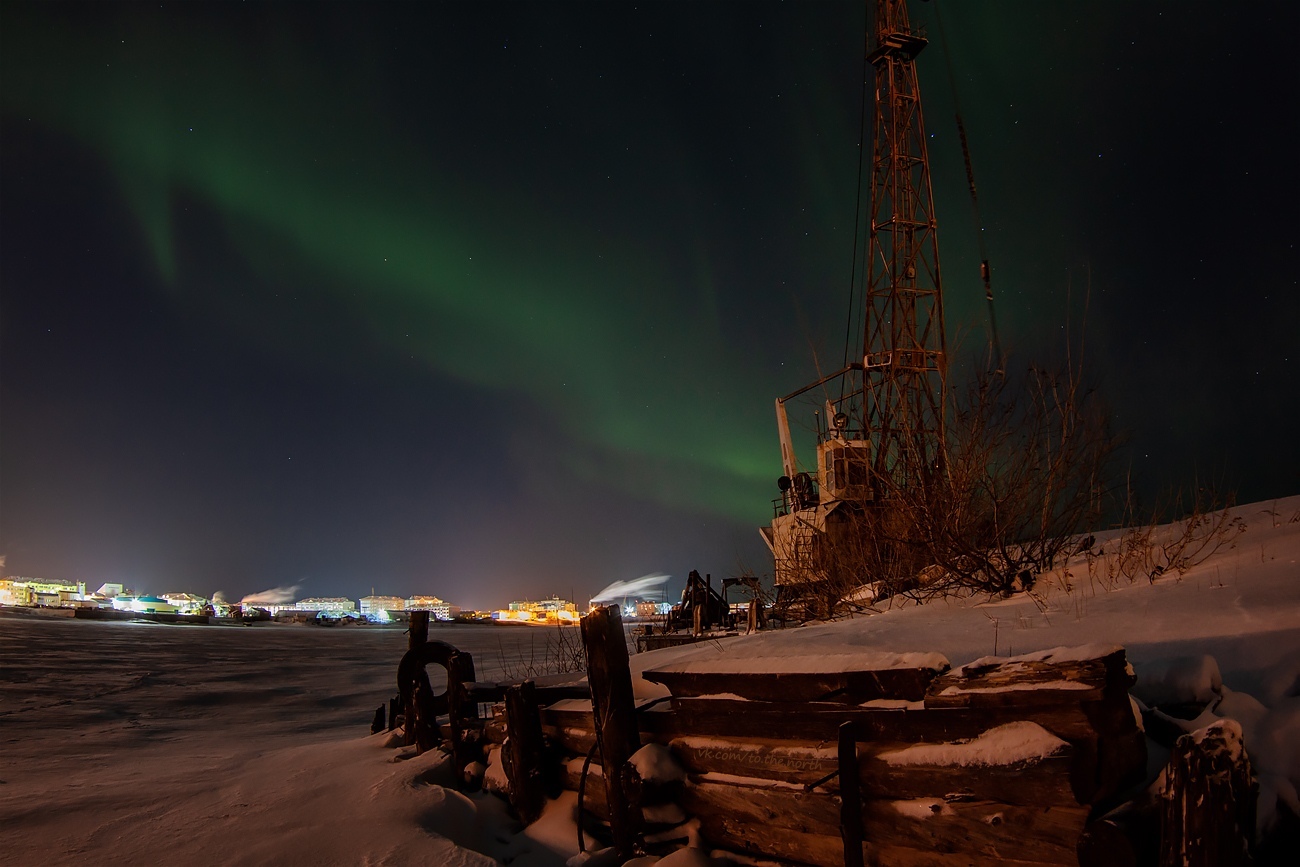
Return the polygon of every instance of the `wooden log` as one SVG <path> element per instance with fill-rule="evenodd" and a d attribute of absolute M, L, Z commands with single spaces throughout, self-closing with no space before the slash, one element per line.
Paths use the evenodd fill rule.
<path fill-rule="evenodd" d="M 837 748 L 833 745 L 808 741 L 784 741 L 772 739 L 746 739 L 703 736 L 688 736 L 673 739 L 669 744 L 675 758 L 689 771 L 697 774 L 716 773 L 734 776 L 766 779 L 796 784 L 811 784 L 836 772 L 838 767 Z"/>
<path fill-rule="evenodd" d="M 1068 864 L 1073 867 L 1073 862 L 1060 862 L 1007 858 L 997 855 L 978 852 L 964 853 L 958 857 L 944 853 L 893 845 L 867 843 L 868 862 L 875 867 L 951 867 L 955 864 L 964 867 L 1043 867 L 1054 864 Z"/>
<path fill-rule="evenodd" d="M 824 790 L 805 791 L 800 787 L 773 783 L 767 786 L 745 785 L 733 781 L 716 782 L 707 777 L 692 776 L 683 793 L 682 806 L 692 815 L 703 820 L 709 817 L 723 816 L 739 822 L 764 825 L 774 829 L 807 834 L 820 834 L 836 839 L 839 859 L 843 857 L 843 846 L 840 834 L 840 799 L 837 795 Z"/>
<path fill-rule="evenodd" d="M 455 777 L 459 785 L 465 778 L 465 770 L 471 762 L 482 761 L 482 749 L 475 736 L 478 730 L 478 705 L 469 697 L 466 684 L 474 682 L 475 674 L 472 654 L 458 650 L 448 661 L 447 673 L 448 724 Z"/>
<path fill-rule="evenodd" d="M 760 859 L 780 858 L 789 862 L 825 867 L 840 867 L 843 863 L 842 841 L 837 837 L 823 834 L 811 834 L 773 828 L 763 823 L 745 822 L 725 816 L 701 817 L 701 834 L 707 840 L 716 845 Z M 869 841 L 866 845 L 866 862 L 874 867 L 992 867 L 1043 867 L 1048 864 L 1071 863 L 1011 858 L 978 852 L 961 853 L 961 856 Z"/>
<path fill-rule="evenodd" d="M 659 726 L 659 732 L 673 736 L 716 735 L 787 740 L 837 742 L 839 724 L 851 720 L 859 724 L 865 741 L 922 742 L 942 742 L 973 738 L 995 726 L 1030 719 L 1066 742 L 1095 739 L 1097 735 L 1079 703 L 1037 708 L 1029 715 L 1015 708 L 920 708 L 848 707 L 827 702 L 803 704 L 794 709 L 787 703 L 691 698 L 673 699 L 671 717 Z"/>
<path fill-rule="evenodd" d="M 482 735 L 486 743 L 499 745 L 504 743 L 507 736 L 503 714 L 501 719 L 495 718 L 485 721 L 482 730 Z"/>
<path fill-rule="evenodd" d="M 672 711 L 643 713 L 638 720 L 643 740 L 671 741 L 688 769 L 701 773 L 713 772 L 808 783 L 834 771 L 831 751 L 810 763 L 811 751 L 832 742 L 841 723 L 854 720 L 865 735 L 859 749 L 867 762 L 881 751 L 899 749 L 910 743 L 939 743 L 974 739 L 998 726 L 1030 720 L 1070 744 L 1070 751 L 1043 763 L 1016 769 L 995 769 L 971 779 L 977 784 L 925 791 L 931 785 L 942 786 L 946 772 L 936 769 L 928 782 L 924 771 L 900 776 L 878 767 L 862 775 L 868 797 L 890 794 L 884 786 L 899 785 L 899 797 L 955 794 L 1014 803 L 1103 804 L 1137 780 L 1145 770 L 1145 741 L 1124 698 L 1128 733 L 1099 739 L 1081 704 L 1036 707 L 1027 714 L 1014 707 L 910 709 L 880 708 L 850 708 L 830 703 L 812 703 L 792 708 L 789 704 L 721 699 L 674 698 Z M 547 734 L 573 753 L 584 753 L 590 747 L 591 724 L 585 703 L 565 702 L 544 711 Z M 1058 772 L 1068 765 L 1069 773 L 1064 779 Z"/>
<path fill-rule="evenodd" d="M 1089 812 L 1086 806 L 1026 806 L 987 801 L 949 802 L 939 798 L 921 799 L 867 800 L 861 805 L 866 842 L 963 857 L 974 854 L 1033 862 L 1059 864 L 1076 864 L 1076 846 Z M 709 821 L 721 818 L 746 826 L 761 826 L 769 829 L 764 839 L 789 831 L 840 839 L 840 807 L 836 795 L 825 791 L 804 792 L 800 788 L 775 785 L 767 788 L 714 782 L 695 777 L 685 791 L 683 806 L 707 826 Z M 790 857 L 775 848 L 758 850 L 781 857 Z M 841 839 L 839 858 L 844 856 Z"/>
<path fill-rule="evenodd" d="M 676 699 L 712 695 L 730 695 L 751 700 L 777 702 L 804 702 L 827 701 L 853 705 L 880 699 L 919 701 L 925 697 L 927 688 L 938 673 L 938 669 L 928 667 L 832 672 L 744 672 L 677 670 L 666 668 L 643 671 L 643 679 L 666 685 Z"/>
<path fill-rule="evenodd" d="M 864 798 L 908 798 L 937 797 L 955 800 L 989 800 L 1017 804 L 1072 805 L 1078 803 L 1071 786 L 1072 749 L 1063 743 L 1051 756 L 1002 764 L 967 767 L 919 761 L 910 757 L 904 765 L 895 754 L 892 765 L 888 757 L 914 745 L 895 742 L 858 742 L 859 777 Z M 838 771 L 837 749 L 822 742 L 687 736 L 673 739 L 669 745 L 678 761 L 690 772 L 770 780 L 802 785 L 819 782 L 828 791 L 839 791 L 838 776 L 826 779 Z"/>
<path fill-rule="evenodd" d="M 1244 746 L 1240 724 L 1226 719 L 1178 739 L 1166 770 L 1166 786 L 1163 798 L 1160 861 L 1161 867 L 1234 867 L 1252 864 L 1258 790 Z"/>
<path fill-rule="evenodd" d="M 1122 647 L 1109 646 L 1095 649 L 1080 648 L 1041 652 L 1008 659 L 991 659 L 966 665 L 935 678 L 925 696 L 926 707 L 1027 707 L 1101 700 L 1107 687 L 1117 687 L 1125 693 L 1135 681 Z"/>
<path fill-rule="evenodd" d="M 1089 814 L 1087 806 L 1025 806 L 986 801 L 948 802 L 938 799 L 872 800 L 864 802 L 865 823 L 870 841 L 962 857 L 973 854 L 1034 862 L 1073 865 L 1077 863 L 1076 846 Z"/>
<path fill-rule="evenodd" d="M 555 746 L 563 752 L 575 755 L 585 755 L 596 742 L 596 734 L 594 729 L 580 729 L 561 726 L 543 725 L 543 733 Z"/>
<path fill-rule="evenodd" d="M 1025 806 L 1075 806 L 1080 803 L 1072 784 L 1075 751 L 1065 743 L 1048 755 L 1001 762 L 972 762 L 963 766 L 960 759 L 928 759 L 907 756 L 908 744 L 859 744 L 861 785 L 864 797 L 871 799 L 904 799 L 939 798 L 949 802 L 974 801 L 990 801 Z"/>
<path fill-rule="evenodd" d="M 700 822 L 700 832 L 704 839 L 715 845 L 760 859 L 780 858 L 791 862 L 819 867 L 840 867 L 843 863 L 843 844 L 839 837 L 826 834 L 804 833 L 788 829 L 778 828 L 763 822 L 740 820 L 724 814 L 697 815 Z"/>
<path fill-rule="evenodd" d="M 386 727 L 386 710 L 385 705 L 381 704 L 377 709 L 372 720 L 371 733 L 374 734 L 384 731 Z"/>
<path fill-rule="evenodd" d="M 594 716 L 596 737 L 605 772 L 606 794 L 610 809 L 610 824 L 616 856 L 621 860 L 628 860 L 638 853 L 641 822 L 640 812 L 627 789 L 628 771 L 633 771 L 628 760 L 641 747 L 625 636 L 618 606 L 596 609 L 582 618 L 581 623 Z"/>
<path fill-rule="evenodd" d="M 517 687 L 513 687 L 506 692 L 507 740 L 503 748 L 508 751 L 510 760 L 506 765 L 510 782 L 510 803 L 524 825 L 532 824 L 540 815 L 545 802 L 545 793 L 542 768 L 543 756 L 543 739 L 532 683 L 527 681 Z"/>

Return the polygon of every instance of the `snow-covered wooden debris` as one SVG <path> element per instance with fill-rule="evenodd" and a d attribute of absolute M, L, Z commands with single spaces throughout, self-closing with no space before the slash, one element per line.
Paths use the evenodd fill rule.
<path fill-rule="evenodd" d="M 721 846 L 811 864 L 843 864 L 835 730 L 846 721 L 856 726 L 858 773 L 868 863 L 920 863 L 937 856 L 1047 864 L 1077 864 L 1075 847 L 1093 805 L 1142 772 L 1146 760 L 1140 729 L 1127 695 L 1133 677 L 1120 647 L 1063 648 L 1007 659 L 984 659 L 950 672 L 945 665 L 916 666 L 916 654 L 877 658 L 881 672 L 922 672 L 923 690 L 914 679 L 883 690 L 879 672 L 855 672 L 839 658 L 798 670 L 799 657 L 789 658 L 752 676 L 763 685 L 751 689 L 740 672 L 708 670 L 708 663 L 647 674 L 673 690 L 673 750 L 692 773 L 684 804 L 701 822 L 702 835 Z M 841 691 L 818 701 L 775 701 L 774 676 L 793 684 L 805 678 L 825 690 L 827 674 L 839 675 Z M 854 680 L 877 687 L 848 706 L 842 701 Z M 785 690 L 787 695 L 809 695 L 798 688 Z"/>
<path fill-rule="evenodd" d="M 1232 867 L 1251 864 L 1255 836 L 1257 784 L 1245 749 L 1241 725 L 1229 718 L 1179 738 L 1167 767 L 1162 807 L 1161 863 L 1186 867 Z"/>
<path fill-rule="evenodd" d="M 764 658 L 756 660 L 726 656 L 717 659 L 691 660 L 661 666 L 641 672 L 644 679 L 665 685 L 678 698 L 724 695 L 741 700 L 774 701 L 829 701 L 846 704 L 857 704 L 875 699 L 890 698 L 912 701 L 920 700 L 934 677 L 949 668 L 948 660 L 938 653 L 908 653 L 859 652 L 852 653 Z"/>
<path fill-rule="evenodd" d="M 764 660 L 751 675 L 731 660 L 685 663 L 653 670 L 644 676 L 670 687 L 671 704 L 639 702 L 636 717 L 641 741 L 667 751 L 688 777 L 684 787 L 645 786 L 653 811 L 663 812 L 668 795 L 698 822 L 700 834 L 709 843 L 755 856 L 815 865 L 844 863 L 837 735 L 840 725 L 852 722 L 857 740 L 857 778 L 867 863 L 920 865 L 958 856 L 966 863 L 1075 864 L 1075 849 L 1092 808 L 1142 771 L 1146 761 L 1140 725 L 1127 696 L 1133 675 L 1119 646 L 1057 649 L 1013 658 L 983 659 L 954 670 L 936 655 L 863 653 Z M 591 701 L 558 700 L 538 711 L 548 740 L 570 757 L 559 774 L 565 788 L 578 789 L 583 761 L 595 740 Z M 598 754 L 589 767 L 584 804 L 595 817 L 609 817 Z"/>

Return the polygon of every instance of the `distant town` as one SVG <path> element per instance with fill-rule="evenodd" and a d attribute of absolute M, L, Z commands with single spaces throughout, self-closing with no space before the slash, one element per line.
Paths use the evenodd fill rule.
<path fill-rule="evenodd" d="M 427 611 L 433 621 L 491 623 L 576 624 L 582 615 L 575 602 L 558 598 L 511 602 L 506 608 L 486 611 L 466 610 L 433 595 L 393 596 L 372 594 L 358 599 L 342 597 L 311 597 L 276 603 L 257 601 L 228 602 L 217 593 L 214 599 L 186 592 L 151 595 L 134 593 L 122 584 L 107 583 L 88 593 L 86 583 L 41 580 L 27 577 L 12 576 L 0 579 L 0 607 L 34 609 L 60 609 L 72 615 L 100 619 L 129 619 L 134 615 L 149 619 L 183 622 L 268 620 L 280 622 L 362 622 L 378 624 L 405 623 L 411 611 Z M 635 619 L 667 614 L 672 605 L 661 601 L 625 599 L 623 605 L 624 616 Z"/>

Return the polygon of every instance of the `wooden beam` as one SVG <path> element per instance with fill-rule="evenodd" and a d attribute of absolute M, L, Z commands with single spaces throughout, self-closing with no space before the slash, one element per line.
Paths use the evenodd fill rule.
<path fill-rule="evenodd" d="M 628 761 L 641 746 L 625 635 L 618 607 L 596 608 L 582 619 L 581 624 L 594 715 L 596 737 L 605 773 L 606 794 L 610 810 L 610 823 L 616 855 L 621 861 L 634 857 L 640 850 L 639 836 L 642 823 L 639 807 L 632 799 L 628 783 L 634 772 Z"/>
<path fill-rule="evenodd" d="M 504 748 L 509 751 L 510 761 L 506 766 L 510 776 L 510 803 L 523 823 L 528 826 L 541 815 L 545 800 L 542 764 L 544 760 L 544 745 L 535 694 L 531 680 L 506 690 L 507 738 Z"/>
<path fill-rule="evenodd" d="M 432 688 L 426 672 L 421 668 L 418 674 L 420 681 L 416 688 L 407 693 L 404 705 L 404 744 L 411 745 L 416 743 L 416 723 L 418 715 L 414 697 L 422 691 L 431 694 Z M 408 623 L 408 653 L 425 644 L 428 639 L 429 611 L 410 611 Z"/>
<path fill-rule="evenodd" d="M 465 781 L 465 769 L 469 764 L 482 758 L 480 745 L 471 736 L 478 718 L 477 702 L 471 700 L 465 685 L 474 682 L 475 674 L 472 655 L 464 651 L 458 651 L 450 657 L 447 668 L 448 725 L 452 750 L 453 766 L 458 787 Z"/>
<path fill-rule="evenodd" d="M 787 703 L 826 701 L 854 705 L 877 699 L 920 701 L 939 671 L 929 668 L 905 668 L 873 671 L 821 672 L 798 673 L 788 672 L 762 672 L 754 673 L 648 670 L 642 673 L 643 679 L 666 685 L 675 698 L 730 694 L 752 700 Z"/>
<path fill-rule="evenodd" d="M 1164 797 L 1160 864 L 1164 867 L 1245 867 L 1253 862 L 1258 786 L 1253 777 L 1250 760 L 1245 752 L 1240 725 L 1233 720 L 1222 720 L 1178 739 L 1166 770 L 1166 787 Z"/>

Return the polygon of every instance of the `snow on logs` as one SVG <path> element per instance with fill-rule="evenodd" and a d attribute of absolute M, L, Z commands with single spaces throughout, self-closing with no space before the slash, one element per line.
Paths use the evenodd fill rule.
<path fill-rule="evenodd" d="M 844 863 L 836 734 L 845 721 L 854 725 L 866 862 L 882 864 L 938 863 L 957 855 L 969 863 L 1077 864 L 1076 845 L 1093 805 L 1105 801 L 1145 770 L 1145 744 L 1127 693 L 1134 680 L 1121 647 L 1103 646 L 1048 651 L 1011 658 L 986 658 L 954 670 L 934 654 L 861 654 L 858 666 L 847 657 L 792 657 L 773 662 L 780 670 L 751 674 L 695 662 L 644 672 L 644 678 L 665 684 L 673 692 L 673 710 L 669 746 L 691 774 L 682 805 L 700 820 L 703 837 L 726 848 L 818 865 Z"/>
<path fill-rule="evenodd" d="M 690 661 L 643 672 L 643 678 L 667 685 L 672 704 L 637 704 L 636 723 L 641 742 L 666 746 L 687 780 L 647 780 L 639 797 L 651 831 L 677 816 L 673 803 L 698 820 L 701 836 L 712 845 L 753 855 L 815 865 L 845 864 L 837 739 L 841 724 L 853 723 L 865 864 L 946 864 L 955 856 L 970 864 L 1078 864 L 1076 847 L 1090 815 L 1114 807 L 1115 795 L 1144 774 L 1146 744 L 1127 692 L 1134 679 L 1120 646 L 1094 646 L 980 660 L 953 670 L 936 654 L 849 654 L 762 661 L 768 671 L 748 672 L 729 660 Z M 558 761 L 561 785 L 576 791 L 584 759 L 595 741 L 590 700 L 551 701 L 539 710 L 546 740 L 567 757 Z M 610 814 L 599 757 L 589 768 L 583 804 L 590 814 L 606 820 Z"/>

